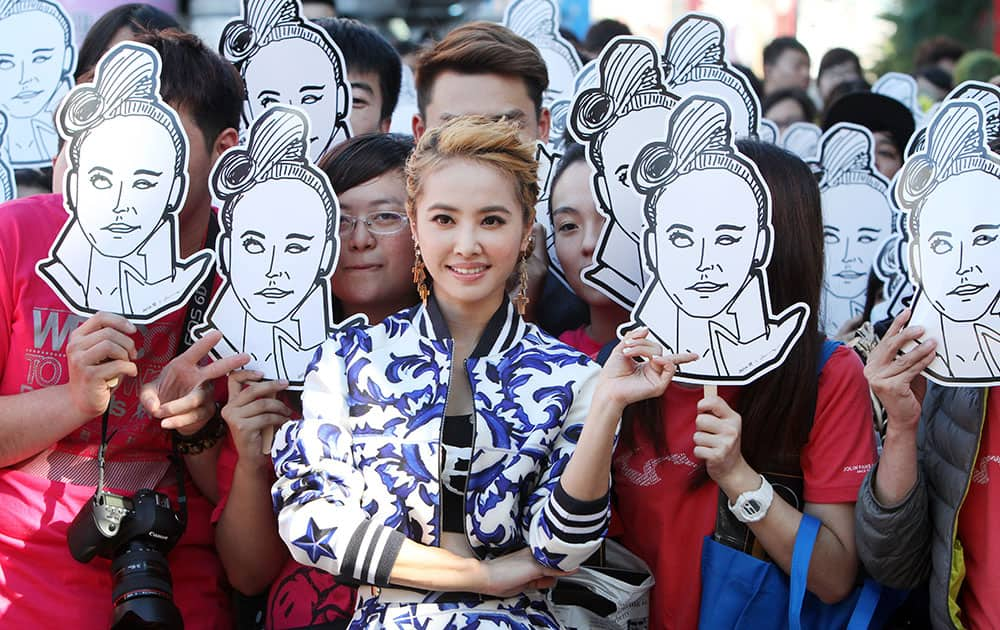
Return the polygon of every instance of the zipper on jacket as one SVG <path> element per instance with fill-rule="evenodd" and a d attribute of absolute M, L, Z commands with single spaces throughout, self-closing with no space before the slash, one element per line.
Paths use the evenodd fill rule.
<path fill-rule="evenodd" d="M 444 426 L 447 416 L 448 401 L 450 396 L 450 381 L 452 377 L 454 350 L 454 339 L 447 339 L 448 353 L 448 375 L 445 387 L 445 398 L 441 421 L 439 425 L 438 456 L 437 476 L 439 501 L 438 504 L 438 514 L 439 518 L 437 539 L 436 543 L 440 549 L 443 536 L 444 507 L 443 502 L 443 487 L 442 474 L 443 468 L 444 446 L 443 436 L 444 430 Z"/>
<path fill-rule="evenodd" d="M 471 376 L 468 369 L 468 358 L 463 360 L 463 368 L 464 374 L 469 382 L 471 405 L 472 408 L 470 418 L 473 425 L 473 430 L 472 439 L 470 444 L 468 469 L 466 477 L 466 481 L 463 491 L 463 508 L 467 513 L 469 509 L 468 502 L 468 488 L 471 478 L 477 433 L 477 428 L 478 424 L 476 416 L 475 399 L 475 393 Z M 463 514 L 463 530 L 467 541 L 476 556 L 483 560 L 483 555 L 477 549 L 476 545 L 474 545 L 468 531 L 468 519 L 467 514 Z"/>

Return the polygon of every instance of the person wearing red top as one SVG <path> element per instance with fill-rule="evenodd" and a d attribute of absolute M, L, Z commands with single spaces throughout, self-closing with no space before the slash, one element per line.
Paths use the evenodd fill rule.
<path fill-rule="evenodd" d="M 216 526 L 216 541 L 224 566 L 234 588 L 247 595 L 268 592 L 265 627 L 274 630 L 310 627 L 345 627 L 355 610 L 356 591 L 348 585 L 338 584 L 328 572 L 295 563 L 278 534 L 269 491 L 274 480 L 272 459 L 263 449 L 262 429 L 300 418 L 297 396 L 285 391 L 286 381 L 263 382 L 259 373 L 246 370 L 229 375 L 230 401 L 221 413 L 229 425 L 231 437 L 224 445 L 217 464 L 220 499 L 212 519 Z M 340 203 L 340 257 L 332 282 L 337 319 L 363 314 L 374 323 L 417 302 L 411 271 L 415 251 L 405 212 L 406 193 L 403 167 L 415 144 L 409 137 L 389 134 L 352 137 L 322 158 L 321 164 Z"/>
<path fill-rule="evenodd" d="M 731 505 L 742 493 L 759 489 L 762 471 L 802 478 L 802 493 L 777 492 L 762 519 L 746 524 L 757 548 L 787 573 L 802 510 L 822 521 L 806 587 L 826 603 L 840 601 L 853 590 L 858 566 L 854 544 L 853 521 L 857 490 L 875 458 L 875 440 L 871 420 L 871 405 L 861 362 L 848 348 L 837 348 L 817 376 L 823 339 L 817 320 L 822 273 L 823 236 L 819 192 L 808 167 L 792 155 L 771 145 L 741 140 L 739 150 L 756 163 L 771 191 L 775 240 L 768 276 L 772 306 L 779 312 L 793 303 L 806 302 L 811 308 L 807 331 L 796 343 L 782 366 L 745 387 L 718 387 L 718 395 L 707 395 L 703 388 L 672 383 L 661 398 L 627 412 L 613 467 L 618 526 L 623 543 L 650 566 L 656 581 L 651 595 L 650 628 L 697 628 L 699 618 L 703 538 L 715 532 L 720 489 Z"/>
<path fill-rule="evenodd" d="M 47 255 L 57 234 L 68 219 L 61 195 L 42 195 L 0 205 L 0 514 L 0 620 L 5 627 L 109 628 L 113 615 L 111 561 L 98 557 L 83 565 L 72 558 L 66 541 L 68 526 L 95 492 L 102 412 L 110 410 L 106 489 L 129 496 L 140 488 L 155 488 L 170 497 L 176 510 L 176 477 L 168 472 L 172 429 L 183 435 L 194 434 L 216 415 L 211 380 L 246 361 L 241 359 L 200 366 L 216 335 L 178 355 L 185 316 L 184 308 L 144 326 L 133 325 L 120 316 L 101 312 L 88 318 L 73 314 L 34 269 Z M 207 180 L 212 163 L 224 150 L 236 143 L 242 87 L 229 66 L 194 36 L 169 31 L 135 37 L 158 50 L 162 60 L 160 89 L 163 98 L 177 110 L 189 140 L 189 192 L 180 214 L 180 250 L 185 257 L 204 247 L 212 212 Z M 185 533 L 167 556 L 173 579 L 173 598 L 188 628 L 217 628 L 229 624 L 229 608 L 208 522 L 215 493 L 215 448 L 197 455 L 185 456 L 188 521 Z"/>
<path fill-rule="evenodd" d="M 585 159 L 585 151 L 581 145 L 572 144 L 567 147 L 554 175 L 550 205 L 555 235 L 555 250 L 567 279 L 575 294 L 586 303 L 589 313 L 589 324 L 563 333 L 558 339 L 595 359 L 604 345 L 617 340 L 617 329 L 627 318 L 627 312 L 603 293 L 583 281 L 583 271 L 592 264 L 594 252 L 606 219 L 598 211 L 590 189 L 591 171 Z"/>

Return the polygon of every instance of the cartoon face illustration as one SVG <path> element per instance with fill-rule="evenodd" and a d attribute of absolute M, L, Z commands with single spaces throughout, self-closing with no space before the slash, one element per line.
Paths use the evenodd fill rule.
<path fill-rule="evenodd" d="M 659 134 L 664 131 L 669 110 L 666 106 L 632 110 L 620 117 L 605 131 L 601 141 L 600 151 L 604 169 L 601 178 L 599 197 L 604 197 L 603 201 L 614 213 L 615 221 L 637 240 L 642 230 L 642 204 L 643 196 L 635 189 L 630 176 L 630 169 L 641 147 L 636 138 L 648 133 Z"/>
<path fill-rule="evenodd" d="M 56 92 L 72 72 L 74 57 L 67 23 L 60 20 L 55 12 L 32 9 L 6 15 L 0 9 L 0 105 L 12 118 L 32 118 L 47 108 Z"/>
<path fill-rule="evenodd" d="M 183 182 L 174 172 L 178 156 L 169 131 L 158 122 L 142 116 L 123 116 L 100 124 L 82 139 L 79 149 L 79 157 L 69 174 L 67 193 L 84 234 L 93 247 L 106 256 L 121 258 L 132 254 L 147 241 L 163 220 L 166 212 L 176 207 Z M 144 142 L 120 143 L 121 138 L 143 138 Z"/>
<path fill-rule="evenodd" d="M 512 31 L 528 40 L 536 46 L 545 62 L 549 77 L 549 84 L 543 95 L 543 104 L 547 107 L 560 100 L 568 100 L 573 96 L 574 81 L 582 66 L 578 55 L 573 47 L 559 32 L 559 7 L 553 0 L 516 0 L 508 6 L 502 23 Z"/>
<path fill-rule="evenodd" d="M 220 46 L 221 53 L 234 64 L 244 79 L 246 90 L 244 121 L 248 126 L 268 108 L 277 103 L 301 108 L 310 118 L 310 157 L 315 161 L 338 142 L 350 136 L 349 116 L 351 99 L 343 56 L 325 30 L 303 18 L 300 0 L 243 0 L 241 16 L 229 22 L 223 31 Z"/>
<path fill-rule="evenodd" d="M 917 240 L 911 245 L 914 255 L 915 271 L 926 299 L 944 316 L 955 322 L 972 322 L 980 319 L 995 308 L 1000 294 L 1000 213 L 977 211 L 986 209 L 983 199 L 996 199 L 1000 192 L 1000 180 L 994 175 L 980 171 L 971 171 L 947 179 L 928 196 L 919 215 Z"/>
<path fill-rule="evenodd" d="M 232 211 L 232 225 L 222 249 L 225 266 L 237 272 L 229 273 L 233 290 L 246 311 L 260 322 L 276 323 L 286 319 L 300 306 L 313 289 L 333 254 L 326 240 L 328 216 L 323 201 L 315 190 L 300 180 L 282 179 L 268 181 L 254 187 L 240 198 Z M 281 198 L 283 205 L 280 222 L 276 225 L 274 217 L 274 201 Z"/>
<path fill-rule="evenodd" d="M 657 280 L 678 308 L 693 317 L 706 319 L 718 316 L 733 302 L 746 283 L 755 264 L 755 255 L 768 239 L 757 230 L 760 220 L 756 200 L 748 185 L 738 176 L 730 172 L 708 170 L 686 174 L 669 185 L 656 203 L 656 225 L 651 235 L 654 249 L 649 258 L 655 260 Z M 694 206 L 688 202 L 696 197 L 702 202 Z"/>
<path fill-rule="evenodd" d="M 886 195 L 873 187 L 861 183 L 842 185 L 821 192 L 824 218 L 824 244 L 825 267 L 824 286 L 829 293 L 840 298 L 864 298 L 869 273 L 883 240 L 891 234 L 893 213 Z"/>
<path fill-rule="evenodd" d="M 572 96 L 573 82 L 580 67 L 579 60 L 574 58 L 575 54 L 570 48 L 557 49 L 558 42 L 553 41 L 551 46 L 543 46 L 538 49 L 545 63 L 550 79 L 549 85 L 543 94 L 543 103 L 548 106 L 557 101 L 568 99 Z"/>
<path fill-rule="evenodd" d="M 339 68 L 335 68 L 335 63 L 321 46 L 305 38 L 288 38 L 265 45 L 242 68 L 247 89 L 247 110 L 250 121 L 259 117 L 265 108 L 277 103 L 298 107 L 309 115 L 312 132 L 310 140 L 312 159 L 317 160 L 330 145 L 337 131 L 338 113 L 346 109 L 344 104 L 349 98 L 347 85 L 336 80 Z M 288 63 L 288 59 L 295 59 L 296 63 Z"/>

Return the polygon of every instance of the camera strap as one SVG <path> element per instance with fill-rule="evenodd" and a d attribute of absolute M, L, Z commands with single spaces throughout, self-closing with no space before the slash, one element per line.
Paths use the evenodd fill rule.
<path fill-rule="evenodd" d="M 203 318 L 215 280 L 215 275 L 211 270 L 192 296 L 185 313 L 184 322 L 175 357 L 189 349 L 193 343 L 192 330 Z M 187 500 L 184 481 L 185 480 L 183 460 L 175 450 L 169 457 L 177 476 L 177 489 L 178 516 L 181 523 L 186 527 L 187 519 Z M 108 436 L 109 413 L 111 407 L 110 403 L 102 415 L 101 432 L 101 440 L 98 453 L 98 493 L 104 493 L 105 475 L 105 456 L 107 445 L 114 436 L 115 432 Z M 218 219 L 213 212 L 209 218 L 206 231 L 205 248 L 214 248 L 219 232 Z"/>

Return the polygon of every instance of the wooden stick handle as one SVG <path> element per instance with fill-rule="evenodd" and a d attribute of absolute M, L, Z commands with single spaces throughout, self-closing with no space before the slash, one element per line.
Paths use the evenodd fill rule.
<path fill-rule="evenodd" d="M 704 397 L 714 396 L 718 395 L 717 385 L 713 384 L 705 384 L 704 387 Z"/>

